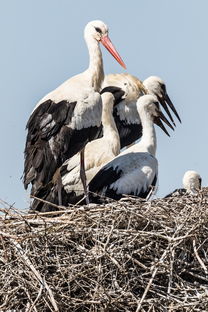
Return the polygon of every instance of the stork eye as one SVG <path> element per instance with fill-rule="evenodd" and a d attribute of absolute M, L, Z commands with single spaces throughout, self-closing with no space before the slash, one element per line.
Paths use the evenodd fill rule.
<path fill-rule="evenodd" d="M 101 34 L 102 32 L 100 28 L 96 27 L 95 26 L 95 30 Z"/>

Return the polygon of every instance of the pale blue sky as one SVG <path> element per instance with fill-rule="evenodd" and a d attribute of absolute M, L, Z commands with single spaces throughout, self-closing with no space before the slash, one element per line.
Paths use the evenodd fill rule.
<path fill-rule="evenodd" d="M 27 208 L 29 195 L 25 191 L 20 179 L 23 169 L 23 153 L 26 135 L 25 126 L 31 112 L 36 103 L 40 98 L 70 77 L 86 69 L 88 65 L 88 55 L 83 36 L 83 30 L 86 23 L 91 20 L 100 19 L 109 25 L 111 39 L 127 65 L 127 72 L 136 76 L 143 80 L 151 75 L 157 75 L 165 80 L 169 95 L 182 118 L 182 124 L 177 123 L 176 131 L 171 133 L 171 138 L 166 137 L 157 127 L 158 140 L 159 182 L 158 196 L 162 196 L 176 188 L 181 186 L 182 177 L 185 171 L 190 169 L 198 171 L 202 176 L 204 185 L 208 184 L 207 169 L 208 136 L 207 131 L 208 98 L 207 100 L 208 70 L 208 0 L 202 0 L 156 0 L 106 1 L 82 0 L 0 0 L 0 37 L 1 43 L 0 56 L 0 85 L 1 97 L 0 114 L 1 118 L 0 127 L 1 150 L 0 157 L 0 198 L 20 208 Z M 102 49 L 105 69 L 105 73 L 120 73 L 122 69 L 107 52 Z"/>

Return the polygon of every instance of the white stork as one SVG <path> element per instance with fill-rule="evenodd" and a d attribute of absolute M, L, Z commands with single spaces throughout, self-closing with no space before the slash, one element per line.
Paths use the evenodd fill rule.
<path fill-rule="evenodd" d="M 105 76 L 105 79 L 103 83 L 103 87 L 110 86 L 115 86 L 119 87 L 125 91 L 126 96 L 114 109 L 114 117 L 118 130 L 120 136 L 121 144 L 121 148 L 122 148 L 131 144 L 137 140 L 142 136 L 142 127 L 139 115 L 136 106 L 136 102 L 139 97 L 145 94 L 151 94 L 155 95 L 175 126 L 175 124 L 168 108 L 169 106 L 181 123 L 180 118 L 176 110 L 167 93 L 166 88 L 164 81 L 160 78 L 155 76 L 151 76 L 142 82 L 136 77 L 127 73 L 122 73 L 120 74 L 112 74 Z"/>
<path fill-rule="evenodd" d="M 183 188 L 179 189 L 177 189 L 171 193 L 165 196 L 165 198 L 167 198 L 173 196 L 184 195 L 188 193 L 189 194 L 193 195 L 197 195 L 199 190 L 201 189 L 202 179 L 200 175 L 195 171 L 191 170 L 187 170 L 189 171 L 186 171 L 183 177 Z"/>
<path fill-rule="evenodd" d="M 119 154 L 120 150 L 120 140 L 113 116 L 113 107 L 125 96 L 123 91 L 119 88 L 115 87 L 107 87 L 102 90 L 101 94 L 103 106 L 102 113 L 103 137 L 99 138 L 88 143 L 85 148 L 85 171 L 88 183 L 92 179 L 102 166 Z M 65 207 L 69 204 L 74 204 L 80 201 L 84 196 L 83 186 L 80 179 L 79 168 L 79 155 L 78 153 L 64 163 L 59 170 L 62 181 L 62 203 Z M 51 182 L 41 188 L 40 188 L 36 195 L 38 197 L 54 204 L 58 204 L 58 187 L 56 178 L 56 174 Z M 32 204 L 32 210 L 44 212 L 54 210 L 53 206 L 38 200 L 34 200 Z"/>
<path fill-rule="evenodd" d="M 156 185 L 158 173 L 158 163 L 155 157 L 156 149 L 156 135 L 154 127 L 154 123 L 161 127 L 166 134 L 169 135 L 161 120 L 162 120 L 170 127 L 174 129 L 159 109 L 159 104 L 156 97 L 152 95 L 144 95 L 137 100 L 137 108 L 141 121 L 143 129 L 143 134 L 140 142 L 132 146 L 125 150 L 102 168 L 91 181 L 89 184 L 89 192 L 92 193 L 92 201 L 99 201 L 99 197 L 105 196 L 117 200 L 119 200 L 124 194 L 137 196 L 143 198 L 147 198 L 152 188 Z M 99 196 L 93 196 L 94 192 Z"/>
<path fill-rule="evenodd" d="M 83 160 L 83 149 L 86 144 L 97 136 L 101 123 L 102 103 L 100 93 L 99 93 L 104 76 L 102 56 L 99 43 L 101 42 L 108 50 L 122 67 L 126 68 L 124 63 L 108 37 L 108 27 L 102 21 L 96 20 L 88 23 L 85 28 L 84 32 L 84 36 L 89 52 L 89 66 L 87 70 L 69 79 L 38 102 L 29 119 L 26 127 L 28 131 L 25 149 L 25 158 L 23 179 L 25 188 L 31 183 L 32 187 L 31 193 L 35 194 L 42 186 L 47 184 L 52 178 L 57 168 L 63 164 L 65 160 L 73 156 L 82 150 L 81 155 L 82 174 L 84 165 Z"/>

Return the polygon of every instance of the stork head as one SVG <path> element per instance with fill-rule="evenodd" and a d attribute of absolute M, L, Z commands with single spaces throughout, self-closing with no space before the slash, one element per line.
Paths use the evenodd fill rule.
<path fill-rule="evenodd" d="M 96 40 L 99 41 L 101 41 L 102 36 L 104 36 L 108 35 L 108 26 L 103 22 L 99 20 L 95 20 L 90 22 L 86 25 L 84 32 L 85 37 L 91 36 L 92 37 Z"/>
<path fill-rule="evenodd" d="M 195 171 L 191 170 L 188 171 L 187 170 L 183 177 L 183 186 L 189 193 L 193 194 L 197 194 L 197 190 L 201 189 L 201 184 L 202 180 L 200 175 Z"/>
<path fill-rule="evenodd" d="M 108 35 L 108 26 L 103 22 L 99 20 L 94 20 L 96 21 L 92 21 L 87 24 L 84 31 L 84 36 L 87 42 L 89 38 L 92 38 L 97 41 L 102 43 L 104 46 L 112 55 L 122 67 L 126 69 L 126 67 L 122 59 L 114 46 L 111 41 Z"/>
<path fill-rule="evenodd" d="M 173 126 L 170 123 L 166 118 L 160 109 L 160 106 L 156 96 L 148 94 L 140 97 L 137 101 L 137 109 L 141 119 L 141 122 L 143 118 L 142 117 L 144 114 L 157 125 L 169 136 L 169 134 L 164 125 L 163 126 L 163 121 L 167 125 L 173 130 L 174 130 Z"/>
<path fill-rule="evenodd" d="M 113 86 L 109 86 L 104 88 L 103 88 L 100 93 L 102 98 L 106 98 L 110 97 L 109 98 L 113 97 L 113 105 L 115 106 L 121 102 L 125 97 L 125 93 L 121 88 Z"/>
<path fill-rule="evenodd" d="M 169 110 L 169 108 L 171 109 L 180 122 L 181 122 L 181 120 L 171 100 L 170 99 L 166 90 L 166 86 L 163 80 L 160 78 L 156 76 L 151 76 L 144 80 L 143 84 L 147 90 L 149 94 L 151 94 L 155 95 L 162 106 L 168 115 L 174 126 L 175 126 L 175 123 L 171 114 Z"/>

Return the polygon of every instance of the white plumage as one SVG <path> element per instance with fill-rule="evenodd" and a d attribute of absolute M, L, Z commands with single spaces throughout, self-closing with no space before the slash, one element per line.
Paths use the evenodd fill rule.
<path fill-rule="evenodd" d="M 181 122 L 181 120 L 172 102 L 169 97 L 167 92 L 165 83 L 160 77 L 156 76 L 151 76 L 149 77 L 143 81 L 143 85 L 149 94 L 155 95 L 162 106 L 165 110 L 169 117 L 175 126 L 175 123 L 169 110 L 169 108 L 173 111 L 178 120 Z"/>
<path fill-rule="evenodd" d="M 104 76 L 102 56 L 99 44 L 101 42 L 124 68 L 125 66 L 122 60 L 112 44 L 108 36 L 108 27 L 101 21 L 92 21 L 86 25 L 84 33 L 85 40 L 89 51 L 89 66 L 86 71 L 71 78 L 65 82 L 38 102 L 28 121 L 27 126 L 28 131 L 25 149 L 24 182 L 25 188 L 31 183 L 32 185 L 32 194 L 38 191 L 40 187 L 47 184 L 52 178 L 58 167 L 62 165 L 64 161 L 83 149 L 86 144 L 97 136 L 100 130 L 101 123 L 102 103 L 101 98 L 99 93 Z"/>
<path fill-rule="evenodd" d="M 146 198 L 151 190 L 156 184 L 158 173 L 158 163 L 155 157 L 156 151 L 156 135 L 154 127 L 154 122 L 157 124 L 168 134 L 160 119 L 160 118 L 173 129 L 173 128 L 159 109 L 159 104 L 156 97 L 152 95 L 144 95 L 137 100 L 137 108 L 139 116 L 140 116 L 143 129 L 143 134 L 140 142 L 129 148 L 124 151 L 101 169 L 91 181 L 89 184 L 89 191 L 97 194 L 100 196 L 106 196 L 117 200 L 121 198 L 123 194 L 134 195 L 139 197 Z M 97 196 L 93 200 L 97 201 Z"/>
<path fill-rule="evenodd" d="M 188 192 L 193 193 L 191 194 L 197 193 L 197 190 L 201 189 L 201 184 L 202 180 L 200 175 L 195 171 L 191 170 L 190 170 L 186 172 L 183 177 L 183 186 L 187 191 Z"/>
<path fill-rule="evenodd" d="M 100 195 L 108 197 L 109 189 L 119 195 L 112 198 L 119 199 L 122 194 L 133 195 L 146 198 L 147 197 L 151 187 L 155 186 L 158 173 L 158 164 L 157 160 L 154 156 L 147 152 L 131 152 L 129 150 L 127 155 L 121 154 L 117 159 L 117 161 L 110 164 L 110 168 L 119 175 L 119 178 L 108 186 L 104 187 Z M 106 166 L 106 170 L 108 170 L 109 166 Z M 120 172 L 122 173 L 120 177 Z"/>

